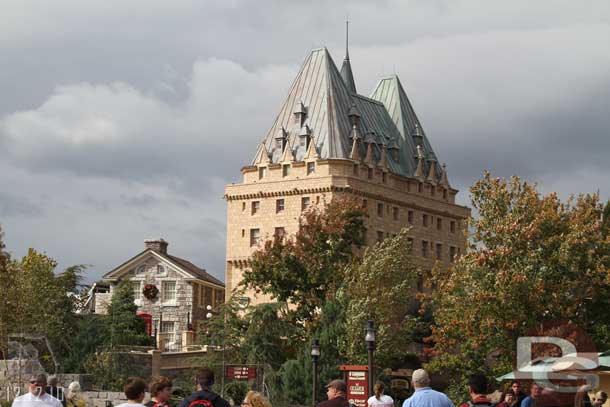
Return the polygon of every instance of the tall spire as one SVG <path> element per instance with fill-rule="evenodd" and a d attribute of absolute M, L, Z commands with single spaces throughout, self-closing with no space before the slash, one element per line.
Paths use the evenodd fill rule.
<path fill-rule="evenodd" d="M 346 51 L 345 58 L 342 65 L 341 70 L 341 76 L 348 89 L 351 93 L 356 94 L 356 88 L 351 67 L 348 48 L 349 46 L 348 37 L 349 39 L 349 21 L 346 21 Z"/>

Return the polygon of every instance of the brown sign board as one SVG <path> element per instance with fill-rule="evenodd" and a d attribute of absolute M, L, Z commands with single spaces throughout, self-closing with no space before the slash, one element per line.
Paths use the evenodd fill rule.
<path fill-rule="evenodd" d="M 248 366 L 233 366 L 229 365 L 231 366 L 226 366 L 226 377 L 229 379 L 245 380 L 249 379 L 253 379 L 257 377 L 256 367 Z"/>
<path fill-rule="evenodd" d="M 357 407 L 367 407 L 367 402 L 369 397 L 368 392 L 368 367 L 359 365 L 345 365 L 340 366 L 340 370 L 345 372 L 347 387 L 347 397 L 348 401 Z"/>

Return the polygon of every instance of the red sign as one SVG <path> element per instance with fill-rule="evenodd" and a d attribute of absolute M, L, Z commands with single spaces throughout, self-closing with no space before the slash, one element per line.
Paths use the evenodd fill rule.
<path fill-rule="evenodd" d="M 367 401 L 369 397 L 368 392 L 368 366 L 349 365 L 351 366 L 341 366 L 339 370 L 346 371 L 347 395 L 348 401 L 357 407 L 367 407 Z"/>
<path fill-rule="evenodd" d="M 256 369 L 255 367 L 241 366 L 226 366 L 226 377 L 229 379 L 253 379 L 257 377 Z"/>

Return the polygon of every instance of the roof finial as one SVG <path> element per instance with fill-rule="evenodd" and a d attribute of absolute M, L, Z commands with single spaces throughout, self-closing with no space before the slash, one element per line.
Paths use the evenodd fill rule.
<path fill-rule="evenodd" d="M 346 20 L 346 52 L 345 59 L 348 60 L 349 60 L 349 53 L 348 49 L 349 41 L 349 20 Z"/>

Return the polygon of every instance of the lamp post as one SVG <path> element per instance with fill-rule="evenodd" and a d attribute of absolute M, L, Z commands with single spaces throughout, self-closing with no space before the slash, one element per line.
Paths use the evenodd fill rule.
<path fill-rule="evenodd" d="M 365 339 L 368 356 L 368 384 L 369 398 L 373 393 L 373 355 L 375 348 L 375 334 L 374 321 L 368 320 L 366 324 L 365 333 Z"/>
<path fill-rule="evenodd" d="M 221 387 L 221 396 L 224 397 L 225 377 L 226 372 L 225 361 L 225 348 L 226 324 L 226 320 L 224 320 L 223 323 L 222 347 L 222 364 Z M 206 319 L 211 319 L 214 314 L 212 305 L 207 305 L 206 308 L 207 313 L 206 314 Z"/>
<path fill-rule="evenodd" d="M 317 394 L 318 372 L 318 362 L 320 355 L 320 344 L 318 339 L 313 339 L 311 346 L 311 353 L 313 372 L 312 400 L 313 407 L 317 406 L 316 405 Z"/>

